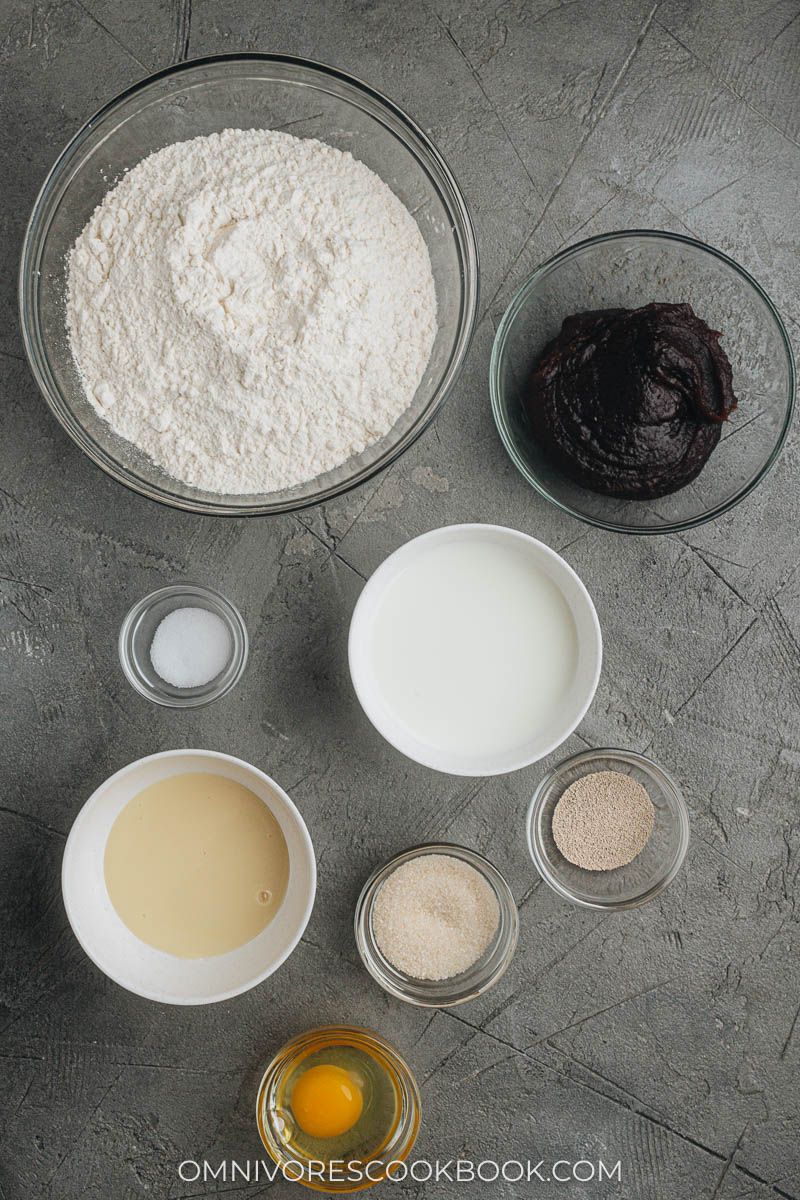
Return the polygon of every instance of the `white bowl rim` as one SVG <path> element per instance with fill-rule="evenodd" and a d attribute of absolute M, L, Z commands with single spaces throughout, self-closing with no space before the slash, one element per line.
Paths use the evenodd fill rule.
<path fill-rule="evenodd" d="M 296 948 L 308 923 L 315 902 L 317 878 L 316 859 L 310 835 L 300 811 L 282 787 L 267 774 L 245 760 L 221 752 L 204 749 L 184 748 L 157 752 L 138 759 L 119 769 L 98 785 L 84 803 L 74 820 L 67 838 L 62 859 L 61 882 L 62 899 L 72 932 L 86 955 L 105 976 L 124 989 L 145 999 L 178 1006 L 197 1006 L 229 1000 L 252 989 L 276 971 Z M 245 984 L 200 998 L 196 996 L 181 998 L 166 996 L 156 989 L 133 987 L 108 970 L 76 926 L 67 877 L 82 827 L 92 808 L 102 801 L 103 794 L 111 785 L 142 766 L 159 760 L 188 758 L 197 756 L 237 766 L 253 774 L 280 796 L 294 822 L 304 850 L 310 877 L 310 886 L 298 927 L 287 946 L 265 969 Z"/>
<path fill-rule="evenodd" d="M 473 522 L 441 526 L 410 539 L 385 558 L 368 579 L 356 603 L 351 619 L 348 642 L 348 659 L 351 678 L 356 695 L 366 716 L 384 739 L 402 754 L 428 768 L 452 775 L 472 778 L 509 774 L 546 757 L 566 741 L 583 719 L 594 698 L 602 667 L 603 647 L 601 630 L 595 607 L 587 588 L 574 569 L 561 555 L 543 542 L 522 531 L 496 524 Z M 477 533 L 496 535 L 501 538 L 510 537 L 518 540 L 559 565 L 571 579 L 583 603 L 591 626 L 592 644 L 585 643 L 595 656 L 595 665 L 585 699 L 569 722 L 569 727 L 560 732 L 545 749 L 533 756 L 522 754 L 509 765 L 490 765 L 479 771 L 453 766 L 456 755 L 447 755 L 450 765 L 442 766 L 444 755 L 411 753 L 406 742 L 395 726 L 390 726 L 374 709 L 369 700 L 356 663 L 357 650 L 360 634 L 358 627 L 368 602 L 393 569 L 399 556 L 413 553 L 412 547 L 453 536 L 473 536 Z"/>

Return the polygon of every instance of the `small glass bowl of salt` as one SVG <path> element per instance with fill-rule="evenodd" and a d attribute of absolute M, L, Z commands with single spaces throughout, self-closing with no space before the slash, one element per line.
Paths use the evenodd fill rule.
<path fill-rule="evenodd" d="M 148 700 L 166 707 L 179 708 L 197 707 L 214 701 L 232 689 L 243 673 L 248 655 L 248 635 L 241 615 L 231 602 L 213 589 L 192 583 L 179 583 L 158 589 L 137 602 L 125 617 L 120 631 L 118 648 L 121 665 L 130 684 Z"/>

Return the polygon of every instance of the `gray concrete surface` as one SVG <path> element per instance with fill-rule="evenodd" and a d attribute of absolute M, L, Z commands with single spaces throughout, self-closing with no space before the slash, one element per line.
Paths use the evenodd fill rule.
<path fill-rule="evenodd" d="M 420 1157 L 622 1159 L 622 1184 L 383 1186 L 384 1195 L 616 1196 L 639 1200 L 759 1200 L 800 1198 L 798 960 L 800 721 L 799 433 L 761 489 L 727 517 L 684 536 L 633 540 L 593 531 L 558 514 L 528 490 L 502 451 L 488 411 L 487 364 L 494 328 L 513 290 L 536 263 L 579 236 L 637 224 L 691 232 L 733 254 L 771 290 L 796 339 L 800 317 L 797 190 L 800 173 L 800 8 L 795 0 L 485 0 L 284 0 L 132 0 L 5 0 L 0 11 L 3 177 L 0 295 L 0 369 L 3 379 L 0 497 L 0 646 L 2 650 L 0 844 L 0 1195 L 3 1200 L 264 1195 L 265 1185 L 181 1183 L 179 1161 L 259 1158 L 252 1102 L 263 1065 L 283 1039 L 321 1021 L 359 1022 L 390 1036 L 407 1055 L 423 1087 Z M 279 50 L 320 59 L 362 76 L 407 108 L 435 139 L 461 181 L 477 225 L 483 264 L 483 314 L 462 380 L 436 424 L 398 464 L 355 494 L 297 517 L 243 521 L 204 519 L 163 509 L 113 484 L 76 450 L 48 413 L 25 363 L 16 321 L 15 274 L 24 226 L 41 179 L 65 141 L 97 106 L 147 72 L 183 57 L 241 49 Z M 440 777 L 401 758 L 367 725 L 350 689 L 345 654 L 347 620 L 366 575 L 407 537 L 447 522 L 476 519 L 514 524 L 562 550 L 594 593 L 608 649 L 597 702 L 566 749 L 614 742 L 650 752 L 683 782 L 691 809 L 692 843 L 683 873 L 659 900 L 631 914 L 603 916 L 569 907 L 539 882 L 525 849 L 522 814 L 545 764 L 488 783 Z M 113 770 L 148 752 L 179 746 L 218 747 L 263 766 L 291 792 L 308 821 L 320 861 L 319 900 L 301 947 L 276 977 L 237 1001 L 191 1012 L 150 1005 L 104 980 L 75 943 L 61 905 L 58 873 L 65 835 L 84 798 Z M 514 964 L 494 992 L 454 1012 L 422 1012 L 386 998 L 360 968 L 350 932 L 353 903 L 366 873 L 392 852 L 428 837 L 449 837 L 483 850 L 508 873 L 521 907 L 522 939 Z M 217 585 L 241 606 L 254 640 L 247 677 L 229 698 L 196 714 L 156 711 L 127 687 L 116 662 L 115 635 L 128 604 L 154 586 L 184 575 Z M 269 1189 L 277 1198 L 301 1193 L 281 1181 Z"/>

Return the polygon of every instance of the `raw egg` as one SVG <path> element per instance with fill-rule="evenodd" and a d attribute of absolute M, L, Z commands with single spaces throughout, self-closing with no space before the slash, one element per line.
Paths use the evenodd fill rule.
<path fill-rule="evenodd" d="M 321 1139 L 337 1137 L 352 1128 L 361 1116 L 363 1104 L 362 1093 L 350 1072 L 341 1067 L 330 1064 L 324 1064 L 311 1067 L 303 1073 L 294 1085 L 291 1100 L 292 1112 L 299 1127 L 309 1136 Z"/>

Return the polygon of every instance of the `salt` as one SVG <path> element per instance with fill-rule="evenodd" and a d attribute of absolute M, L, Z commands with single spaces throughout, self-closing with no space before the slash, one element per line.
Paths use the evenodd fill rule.
<path fill-rule="evenodd" d="M 156 630 L 150 649 L 151 663 L 158 676 L 167 683 L 178 688 L 194 688 L 204 686 L 221 673 L 230 661 L 232 654 L 232 641 L 230 632 L 225 623 L 216 613 L 198 607 L 183 607 L 173 611 L 163 618 Z"/>

